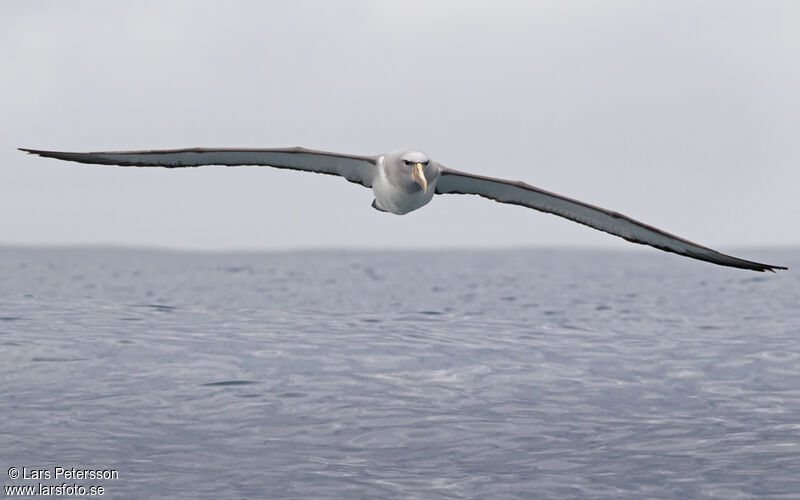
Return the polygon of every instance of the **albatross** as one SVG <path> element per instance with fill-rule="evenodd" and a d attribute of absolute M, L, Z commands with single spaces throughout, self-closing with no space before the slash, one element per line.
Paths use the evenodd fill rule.
<path fill-rule="evenodd" d="M 403 215 L 418 209 L 429 203 L 435 194 L 473 194 L 502 203 L 518 205 L 565 218 L 638 244 L 648 245 L 661 250 L 720 265 L 762 272 L 788 268 L 733 257 L 666 232 L 619 213 L 560 195 L 522 182 L 484 176 L 450 169 L 433 160 L 419 150 L 403 149 L 391 153 L 371 156 L 336 153 L 295 147 L 262 149 L 202 148 L 134 151 L 80 152 L 49 151 L 19 148 L 26 153 L 82 163 L 124 166 L 178 168 L 210 165 L 231 166 L 263 166 L 341 176 L 348 181 L 373 189 L 374 197 L 372 207 L 382 212 Z"/>

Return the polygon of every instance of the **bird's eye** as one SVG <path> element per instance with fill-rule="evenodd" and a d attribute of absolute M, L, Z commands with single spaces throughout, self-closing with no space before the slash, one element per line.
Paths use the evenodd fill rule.
<path fill-rule="evenodd" d="M 410 165 L 411 163 L 411 162 L 407 160 L 403 160 L 403 163 L 406 165 Z"/>

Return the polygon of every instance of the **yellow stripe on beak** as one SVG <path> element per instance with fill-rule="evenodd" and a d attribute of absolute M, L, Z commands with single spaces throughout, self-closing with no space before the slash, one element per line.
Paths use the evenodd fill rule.
<path fill-rule="evenodd" d="M 413 170 L 413 175 L 414 181 L 422 187 L 425 194 L 427 194 L 427 189 L 428 185 L 427 180 L 424 174 L 423 165 L 422 163 L 416 163 Z"/>

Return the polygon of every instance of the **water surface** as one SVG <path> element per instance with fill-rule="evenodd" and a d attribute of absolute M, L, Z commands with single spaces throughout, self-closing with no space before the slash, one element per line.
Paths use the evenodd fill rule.
<path fill-rule="evenodd" d="M 387 251 L 209 254 L 132 250 L 0 249 L 0 473 L 3 485 L 38 483 L 7 478 L 8 467 L 116 469 L 120 479 L 69 483 L 105 485 L 107 498 L 763 498 L 800 498 L 800 276 L 793 270 L 775 275 L 722 268 L 653 251 L 625 252 L 546 250 L 391 252 Z M 800 268 L 800 251 L 749 250 L 743 257 Z"/>

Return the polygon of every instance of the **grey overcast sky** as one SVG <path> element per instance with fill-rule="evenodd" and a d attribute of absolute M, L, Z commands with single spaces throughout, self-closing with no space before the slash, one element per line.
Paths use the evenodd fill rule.
<path fill-rule="evenodd" d="M 258 249 L 336 247 L 463 247 L 557 245 L 633 248 L 633 244 L 550 215 L 467 196 L 437 196 L 427 207 L 400 218 L 370 209 L 372 192 L 338 178 L 264 168 L 134 169 L 74 164 L 24 155 L 16 147 L 80 151 L 191 147 L 271 147 L 294 146 L 363 154 L 382 153 L 408 146 L 418 148 L 451 168 L 518 180 L 621 212 L 674 233 L 724 251 L 739 246 L 800 245 L 800 1 L 727 1 L 347 2 L 139 1 L 5 1 L 0 7 L 0 244 L 109 244 L 206 249 Z"/>

